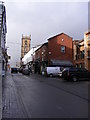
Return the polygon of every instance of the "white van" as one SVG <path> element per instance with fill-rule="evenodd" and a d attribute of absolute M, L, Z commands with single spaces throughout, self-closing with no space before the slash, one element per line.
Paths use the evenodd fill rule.
<path fill-rule="evenodd" d="M 51 76 L 57 76 L 61 74 L 62 74 L 61 67 L 46 67 L 46 72 L 47 76 L 53 77 Z"/>

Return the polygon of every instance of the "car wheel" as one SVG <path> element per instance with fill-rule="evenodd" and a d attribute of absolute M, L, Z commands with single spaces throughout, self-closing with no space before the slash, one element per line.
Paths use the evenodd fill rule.
<path fill-rule="evenodd" d="M 51 77 L 53 77 L 53 74 L 48 75 Z"/>
<path fill-rule="evenodd" d="M 78 80 L 79 79 L 75 76 L 73 76 L 72 79 L 73 82 L 77 82 Z"/>

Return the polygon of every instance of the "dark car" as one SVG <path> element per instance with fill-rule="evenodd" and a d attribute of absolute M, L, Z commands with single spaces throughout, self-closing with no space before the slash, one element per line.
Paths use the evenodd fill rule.
<path fill-rule="evenodd" d="M 62 73 L 62 77 L 66 80 L 78 81 L 80 78 L 90 78 L 90 72 L 87 70 L 83 68 L 65 68 Z"/>
<path fill-rule="evenodd" d="M 23 68 L 18 68 L 18 72 L 21 73 L 22 73 Z"/>
<path fill-rule="evenodd" d="M 29 75 L 30 74 L 30 70 L 28 68 L 24 68 L 23 67 L 22 74 L 27 75 Z"/>
<path fill-rule="evenodd" d="M 11 68 L 11 73 L 18 73 L 18 69 L 16 68 Z"/>

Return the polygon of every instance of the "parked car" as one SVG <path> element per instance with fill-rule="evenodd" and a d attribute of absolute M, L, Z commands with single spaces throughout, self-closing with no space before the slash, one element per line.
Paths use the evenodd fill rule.
<path fill-rule="evenodd" d="M 27 75 L 29 75 L 30 74 L 30 70 L 28 68 L 24 68 L 23 67 L 22 74 Z"/>
<path fill-rule="evenodd" d="M 18 71 L 20 73 L 22 73 L 23 68 L 19 68 Z"/>
<path fill-rule="evenodd" d="M 11 68 L 11 73 L 18 73 L 18 69 L 14 67 Z"/>
<path fill-rule="evenodd" d="M 51 77 L 56 76 L 60 75 L 58 74 L 62 72 L 61 71 L 60 67 L 46 67 L 46 75 Z"/>
<path fill-rule="evenodd" d="M 65 68 L 62 72 L 62 77 L 66 80 L 71 80 L 75 82 L 79 80 L 81 78 L 90 78 L 90 72 L 87 70 L 83 68 Z"/>

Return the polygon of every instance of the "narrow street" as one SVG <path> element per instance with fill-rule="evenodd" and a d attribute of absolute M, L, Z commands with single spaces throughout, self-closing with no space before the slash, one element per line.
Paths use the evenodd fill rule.
<path fill-rule="evenodd" d="M 85 81 L 75 82 L 76 83 L 64 81 L 60 78 L 49 78 L 36 74 L 31 74 L 30 76 L 26 76 L 19 73 L 17 74 L 11 74 L 9 71 L 6 76 L 3 80 L 3 118 L 88 118 L 88 84 L 90 84 L 90 82 L 89 81 Z"/>

